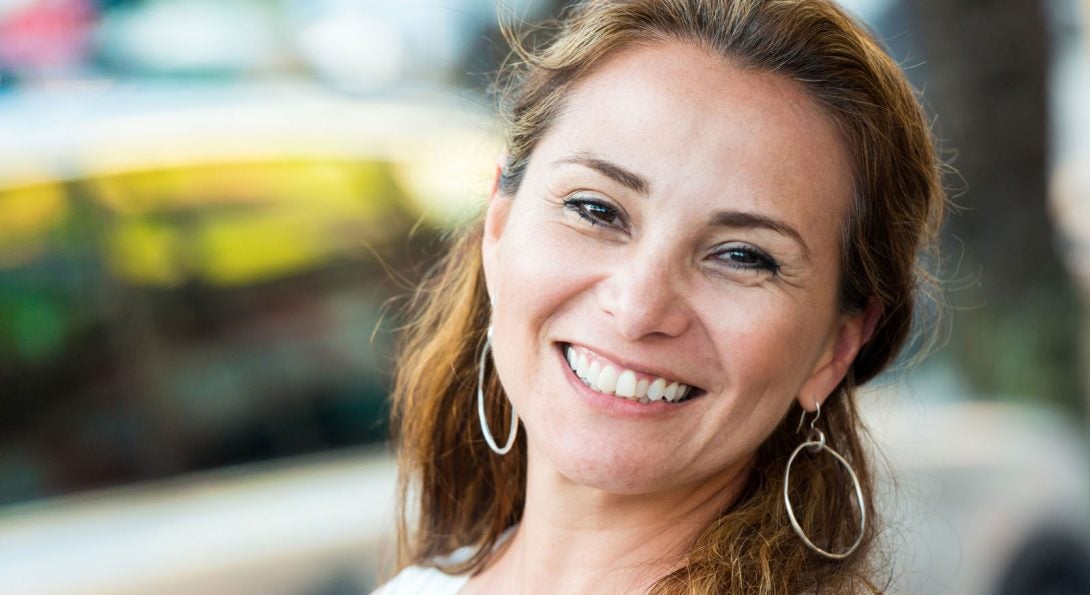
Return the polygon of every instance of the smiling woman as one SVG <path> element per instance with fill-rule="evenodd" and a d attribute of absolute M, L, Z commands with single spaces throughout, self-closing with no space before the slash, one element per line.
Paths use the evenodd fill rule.
<path fill-rule="evenodd" d="M 855 388 L 888 366 L 907 338 L 920 286 L 926 281 L 916 258 L 934 239 L 944 202 L 924 115 L 900 72 L 873 40 L 829 1 L 635 0 L 579 3 L 568 15 L 555 39 L 534 54 L 514 44 L 524 60 L 510 74 L 507 149 L 484 219 L 470 227 L 417 299 L 419 315 L 404 344 L 394 404 L 402 474 L 401 572 L 385 592 L 539 592 L 773 593 L 877 591 L 888 571 L 873 555 L 872 482 L 856 412 Z M 798 434 L 798 419 L 810 413 L 810 434 Z"/>

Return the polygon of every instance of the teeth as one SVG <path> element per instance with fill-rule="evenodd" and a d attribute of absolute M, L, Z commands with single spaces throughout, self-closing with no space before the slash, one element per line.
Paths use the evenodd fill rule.
<path fill-rule="evenodd" d="M 650 381 L 645 378 L 637 379 L 637 373 L 631 370 L 620 369 L 608 363 L 604 363 L 568 345 L 564 355 L 571 369 L 589 386 L 596 391 L 644 403 L 650 403 L 660 400 L 671 402 L 679 401 L 691 391 L 689 385 L 668 381 L 662 377 Z"/>
<path fill-rule="evenodd" d="M 597 386 L 599 377 L 601 373 L 601 366 L 599 362 L 596 361 L 591 363 L 585 379 L 589 385 L 593 387 Z"/>
<path fill-rule="evenodd" d="M 647 391 L 647 397 L 652 401 L 660 400 L 664 395 L 666 386 L 666 382 L 663 378 L 658 378 L 650 384 Z"/>
<path fill-rule="evenodd" d="M 671 384 L 665 389 L 664 398 L 668 401 L 672 402 L 676 399 L 677 393 L 678 385 L 676 382 Z"/>
<path fill-rule="evenodd" d="M 616 368 L 610 365 L 606 365 L 602 370 L 596 382 L 596 387 L 600 392 L 609 393 L 613 393 L 615 390 L 617 385 L 618 375 Z"/>
<path fill-rule="evenodd" d="M 589 369 L 589 364 L 588 360 L 586 356 L 581 354 L 578 358 L 577 365 L 577 375 L 586 381 L 588 373 Z"/>
<path fill-rule="evenodd" d="M 635 373 L 629 370 L 624 370 L 617 379 L 615 391 L 617 396 L 626 397 L 634 397 L 637 393 L 637 383 Z"/>

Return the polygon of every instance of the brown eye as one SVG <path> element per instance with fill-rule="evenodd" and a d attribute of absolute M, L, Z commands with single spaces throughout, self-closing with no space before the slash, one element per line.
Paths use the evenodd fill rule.
<path fill-rule="evenodd" d="M 564 204 L 567 209 L 574 212 L 591 225 L 597 225 L 618 226 L 620 222 L 620 214 L 617 209 L 602 201 L 577 195 L 565 200 Z"/>
<path fill-rule="evenodd" d="M 715 257 L 735 269 L 760 272 L 765 271 L 775 274 L 779 269 L 780 265 L 762 251 L 752 246 L 736 244 L 727 247 L 717 252 Z"/>

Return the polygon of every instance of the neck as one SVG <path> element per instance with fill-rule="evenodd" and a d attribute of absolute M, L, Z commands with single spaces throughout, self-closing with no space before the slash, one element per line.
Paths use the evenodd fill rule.
<path fill-rule="evenodd" d="M 614 593 L 644 592 L 659 579 L 680 567 L 693 540 L 701 530 L 737 497 L 749 468 L 748 463 L 740 464 L 700 483 L 678 486 L 666 491 L 637 494 L 619 494 L 576 484 L 557 472 L 531 451 L 528 459 L 527 494 L 522 519 L 515 533 L 493 562 L 472 580 L 466 592 L 505 592 L 514 593 L 581 592 Z"/>

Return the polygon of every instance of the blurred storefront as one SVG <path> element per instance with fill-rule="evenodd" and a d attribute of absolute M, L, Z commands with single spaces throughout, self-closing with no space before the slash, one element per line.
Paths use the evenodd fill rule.
<path fill-rule="evenodd" d="M 440 253 L 443 234 L 479 209 L 498 148 L 485 96 L 457 76 L 463 46 L 491 22 L 492 3 L 407 6 L 397 2 L 46 1 L 0 1 L 0 279 L 0 568 L 0 591 L 13 593 L 138 592 L 356 592 L 376 581 L 379 543 L 389 535 L 393 472 L 384 443 L 394 330 L 410 289 Z"/>

